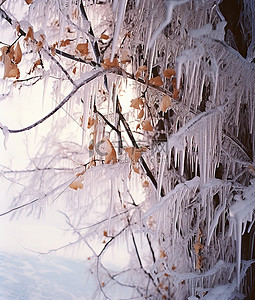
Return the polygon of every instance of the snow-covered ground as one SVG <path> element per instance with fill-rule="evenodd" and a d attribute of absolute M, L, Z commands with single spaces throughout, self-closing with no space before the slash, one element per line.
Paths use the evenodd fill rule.
<path fill-rule="evenodd" d="M 81 300 L 85 299 L 87 300 L 94 299 L 93 294 L 96 289 L 96 284 L 95 277 L 91 274 L 88 263 L 86 262 L 53 256 L 41 256 L 9 254 L 5 252 L 0 252 L 0 300 L 47 300 L 53 299 L 56 300 L 72 300 L 70 299 Z"/>

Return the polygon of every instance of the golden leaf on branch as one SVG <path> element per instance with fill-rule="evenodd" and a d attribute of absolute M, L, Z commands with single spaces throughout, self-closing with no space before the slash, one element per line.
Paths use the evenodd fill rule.
<path fill-rule="evenodd" d="M 139 67 L 138 70 L 141 71 L 145 71 L 143 72 L 147 71 L 147 66 L 145 65 L 143 65 Z"/>
<path fill-rule="evenodd" d="M 70 45 L 70 40 L 68 39 L 64 40 L 61 40 L 60 45 L 60 47 L 67 47 L 65 46 Z"/>
<path fill-rule="evenodd" d="M 144 150 L 146 149 L 141 149 L 134 147 L 128 147 L 126 148 L 125 149 L 125 150 L 128 154 L 129 158 L 134 162 L 138 162 L 139 158 L 141 157 L 141 153 L 146 151 L 148 149 Z"/>
<path fill-rule="evenodd" d="M 166 111 L 171 105 L 171 98 L 167 95 L 163 95 L 162 100 L 159 107 L 160 111 L 166 112 Z"/>
<path fill-rule="evenodd" d="M 15 49 L 14 53 L 14 57 L 13 59 L 16 64 L 17 64 L 21 61 L 22 57 L 22 53 L 19 42 L 18 42 Z"/>
<path fill-rule="evenodd" d="M 56 52 L 56 49 L 57 43 L 58 42 L 54 43 L 52 47 L 50 47 L 50 50 L 52 55 L 55 56 Z"/>
<path fill-rule="evenodd" d="M 16 64 L 12 62 L 10 57 L 7 53 L 5 56 L 4 54 L 4 74 L 3 78 L 9 78 L 13 77 L 17 79 L 20 77 L 20 72 Z"/>
<path fill-rule="evenodd" d="M 163 85 L 163 81 L 162 81 L 160 76 L 158 76 L 151 78 L 149 81 L 149 83 L 158 87 Z"/>
<path fill-rule="evenodd" d="M 102 140 L 103 144 L 103 151 L 106 151 L 102 153 L 105 154 L 106 154 L 105 159 L 105 164 L 108 164 L 113 163 L 113 164 L 117 163 L 117 159 L 116 152 L 112 144 L 109 139 L 105 138 Z"/>
<path fill-rule="evenodd" d="M 165 77 L 170 79 L 171 77 L 176 75 L 176 73 L 174 69 L 169 68 L 163 71 L 164 78 Z"/>
<path fill-rule="evenodd" d="M 143 183 L 143 187 L 148 187 L 149 185 L 149 183 L 146 179 Z"/>
<path fill-rule="evenodd" d="M 41 48 L 42 50 L 43 45 L 43 41 L 38 41 L 38 43 L 36 45 L 36 52 L 38 52 Z"/>
<path fill-rule="evenodd" d="M 38 66 L 42 64 L 41 59 L 39 59 L 35 61 L 32 68 L 29 72 L 29 74 L 30 74 L 35 71 L 35 70 Z"/>
<path fill-rule="evenodd" d="M 94 125 L 95 121 L 95 119 L 94 119 L 90 117 L 89 116 L 87 128 L 89 129 Z"/>
<path fill-rule="evenodd" d="M 106 34 L 101 34 L 100 39 L 105 39 L 105 40 L 109 39 L 109 36 Z"/>
<path fill-rule="evenodd" d="M 174 88 L 172 97 L 174 98 L 172 99 L 178 99 L 179 91 L 175 88 Z"/>
<path fill-rule="evenodd" d="M 203 250 L 204 249 L 204 245 L 198 242 L 193 245 L 195 246 L 193 246 L 196 253 L 197 254 L 199 254 L 200 250 Z"/>
<path fill-rule="evenodd" d="M 160 252 L 160 257 L 162 258 L 166 257 L 166 255 L 164 251 L 164 250 L 161 249 Z"/>
<path fill-rule="evenodd" d="M 105 69 L 109 69 L 115 67 L 119 67 L 119 63 L 117 58 L 114 58 L 112 62 L 111 63 L 110 58 L 106 58 L 102 64 L 102 65 L 104 68 Z"/>
<path fill-rule="evenodd" d="M 130 107 L 132 107 L 136 109 L 140 109 L 140 105 L 143 105 L 143 98 L 136 98 L 131 100 L 131 104 Z"/>
<path fill-rule="evenodd" d="M 200 270 L 202 266 L 202 258 L 203 260 L 202 256 L 198 256 L 196 259 L 196 267 L 194 267 L 198 270 Z"/>
<path fill-rule="evenodd" d="M 141 65 L 143 66 L 138 67 L 138 69 L 136 73 L 135 74 L 136 81 L 141 75 L 141 72 L 146 72 L 147 70 L 147 66 L 145 65 Z"/>
<path fill-rule="evenodd" d="M 142 123 L 142 129 L 146 131 L 153 131 L 153 128 L 150 121 L 148 120 L 144 120 Z"/>
<path fill-rule="evenodd" d="M 143 118 L 144 114 L 144 109 L 141 109 L 139 113 L 138 114 L 137 118 L 139 119 Z"/>
<path fill-rule="evenodd" d="M 29 27 L 26 35 L 24 39 L 27 43 L 29 39 L 33 40 L 34 39 L 34 35 L 32 27 Z"/>
<path fill-rule="evenodd" d="M 81 179 L 79 179 L 75 180 L 75 181 L 71 183 L 69 187 L 75 190 L 80 189 L 84 188 L 83 187 L 83 182 L 82 184 Z"/>
<path fill-rule="evenodd" d="M 81 43 L 77 45 L 76 48 L 80 53 L 82 56 L 85 56 L 89 54 L 88 47 L 88 43 Z"/>

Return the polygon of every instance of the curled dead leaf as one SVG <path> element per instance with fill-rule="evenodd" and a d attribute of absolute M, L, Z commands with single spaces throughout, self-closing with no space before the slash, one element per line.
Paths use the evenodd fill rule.
<path fill-rule="evenodd" d="M 142 129 L 146 131 L 153 131 L 153 128 L 150 121 L 148 120 L 144 120 L 142 123 Z"/>
<path fill-rule="evenodd" d="M 82 189 L 84 187 L 82 181 L 81 183 L 81 179 L 78 179 L 76 180 L 69 185 L 69 187 L 75 190 L 80 189 Z"/>
<path fill-rule="evenodd" d="M 134 147 L 128 147 L 126 148 L 125 149 L 125 150 L 128 154 L 129 158 L 133 161 L 131 162 L 138 162 L 139 158 L 141 157 L 141 153 L 146 151 L 148 149 L 141 149 Z"/>
<path fill-rule="evenodd" d="M 19 42 L 18 42 L 15 49 L 14 53 L 14 57 L 13 59 L 16 64 L 17 64 L 21 61 L 22 57 L 22 53 Z"/>
<path fill-rule="evenodd" d="M 13 77 L 17 79 L 20 77 L 20 72 L 16 64 L 12 62 L 10 57 L 7 53 L 5 56 L 4 54 L 4 74 L 3 78 L 9 78 Z"/>
<path fill-rule="evenodd" d="M 105 69 L 109 69 L 115 67 L 119 67 L 119 63 L 117 58 L 114 58 L 112 62 L 111 63 L 110 58 L 106 58 L 102 64 L 102 65 L 104 68 Z"/>
<path fill-rule="evenodd" d="M 105 164 L 108 164 L 113 163 L 113 164 L 117 163 L 117 159 L 116 152 L 112 144 L 109 139 L 105 138 L 101 141 L 103 142 L 102 147 L 103 145 L 103 149 L 101 150 L 103 155 L 105 155 Z"/>
<path fill-rule="evenodd" d="M 163 85 L 163 81 L 162 81 L 160 76 L 158 76 L 151 78 L 149 81 L 149 83 L 158 87 Z"/>
<path fill-rule="evenodd" d="M 136 109 L 140 109 L 140 105 L 143 105 L 143 98 L 136 98 L 131 100 L 131 104 L 130 107 L 132 107 Z"/>
<path fill-rule="evenodd" d="M 33 65 L 33 66 L 29 72 L 29 74 L 30 74 L 35 71 L 35 70 L 38 66 L 42 64 L 42 63 L 41 59 L 39 59 L 35 61 Z"/>
<path fill-rule="evenodd" d="M 84 56 L 88 55 L 89 54 L 88 47 L 88 43 L 81 43 L 77 45 L 76 48 L 81 55 Z"/>
<path fill-rule="evenodd" d="M 60 45 L 60 47 L 64 47 L 68 45 L 70 45 L 70 40 L 68 39 L 64 40 L 61 40 Z"/>
<path fill-rule="evenodd" d="M 50 47 L 50 50 L 52 55 L 55 56 L 56 52 L 56 49 L 57 43 L 58 42 L 54 43 L 52 47 Z"/>
<path fill-rule="evenodd" d="M 149 187 L 149 183 L 146 179 L 143 183 L 143 187 Z"/>
<path fill-rule="evenodd" d="M 25 0 L 25 2 L 29 5 L 33 3 L 33 0 Z"/>
<path fill-rule="evenodd" d="M 169 68 L 165 70 L 164 69 L 163 74 L 165 77 L 170 79 L 171 77 L 176 75 L 176 73 L 174 69 Z"/>
<path fill-rule="evenodd" d="M 24 41 L 28 42 L 30 40 L 28 39 L 33 40 L 34 40 L 34 35 L 32 27 L 29 27 L 26 35 L 24 39 Z"/>
<path fill-rule="evenodd" d="M 166 257 L 166 255 L 164 251 L 164 250 L 161 249 L 160 252 L 160 257 L 162 258 Z"/>
<path fill-rule="evenodd" d="M 139 66 L 137 72 L 136 71 L 135 75 L 136 81 L 140 76 L 141 78 L 142 73 L 140 72 L 146 72 L 147 70 L 147 66 L 145 65 L 141 65 L 143 66 Z"/>
<path fill-rule="evenodd" d="M 166 112 L 166 111 L 171 105 L 171 98 L 167 95 L 163 95 L 162 100 L 159 107 L 160 111 Z"/>
<path fill-rule="evenodd" d="M 174 88 L 172 97 L 174 98 L 172 99 L 178 99 L 179 91 L 175 88 Z"/>
<path fill-rule="evenodd" d="M 95 119 L 94 119 L 90 117 L 89 116 L 87 128 L 89 129 L 94 125 Z"/>
<path fill-rule="evenodd" d="M 101 34 L 100 39 L 105 39 L 105 40 L 109 39 L 109 36 L 106 34 Z"/>
<path fill-rule="evenodd" d="M 139 113 L 138 114 L 137 118 L 139 119 L 143 118 L 144 114 L 144 109 L 141 109 Z"/>

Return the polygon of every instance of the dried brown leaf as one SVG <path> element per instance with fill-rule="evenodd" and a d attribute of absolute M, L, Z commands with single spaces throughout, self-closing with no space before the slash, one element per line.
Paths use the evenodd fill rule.
<path fill-rule="evenodd" d="M 33 3 L 33 0 L 25 0 L 25 2 L 29 5 Z"/>
<path fill-rule="evenodd" d="M 164 69 L 163 74 L 165 77 L 170 79 L 171 77 L 176 75 L 176 73 L 174 69 L 169 68 L 165 70 Z"/>
<path fill-rule="evenodd" d="M 95 121 L 95 119 L 94 119 L 90 117 L 89 116 L 87 128 L 89 129 L 94 125 Z"/>
<path fill-rule="evenodd" d="M 117 58 L 114 58 L 112 62 L 111 63 L 110 58 L 106 58 L 105 60 L 104 58 L 104 63 L 102 63 L 102 65 L 104 68 L 105 69 L 109 69 L 115 67 L 119 67 L 119 63 Z"/>
<path fill-rule="evenodd" d="M 34 39 L 34 35 L 32 27 L 29 27 L 26 35 L 24 39 L 27 43 L 29 40 L 29 39 L 33 40 Z"/>
<path fill-rule="evenodd" d="M 171 105 L 171 98 L 167 95 L 163 95 L 161 102 L 159 107 L 160 111 L 166 112 L 166 111 Z"/>
<path fill-rule="evenodd" d="M 16 64 L 14 64 L 11 60 L 10 56 L 7 54 L 5 55 L 4 56 L 4 74 L 3 78 L 9 78 L 13 77 L 17 79 L 20 77 L 20 72 Z"/>
<path fill-rule="evenodd" d="M 143 187 L 148 187 L 149 185 L 149 183 L 146 179 L 143 183 Z"/>
<path fill-rule="evenodd" d="M 19 42 L 18 42 L 15 49 L 14 54 L 14 59 L 13 59 L 16 64 L 17 64 L 21 61 L 22 57 L 22 53 Z"/>
<path fill-rule="evenodd" d="M 141 157 L 141 153 L 147 150 L 146 148 L 146 150 L 137 148 L 135 147 L 129 147 L 125 148 L 125 150 L 128 154 L 129 158 L 133 161 L 131 162 L 138 162 L 139 158 Z"/>
<path fill-rule="evenodd" d="M 172 99 L 178 99 L 179 91 L 175 88 L 174 88 L 172 97 L 174 98 Z"/>
<path fill-rule="evenodd" d="M 153 131 L 153 128 L 150 121 L 148 120 L 144 120 L 142 123 L 142 129 L 146 131 Z"/>
<path fill-rule="evenodd" d="M 106 34 L 101 34 L 100 39 L 105 39 L 105 40 L 109 39 L 109 36 Z"/>
<path fill-rule="evenodd" d="M 144 109 L 141 109 L 139 113 L 138 114 L 137 118 L 139 119 L 143 118 L 144 114 Z"/>
<path fill-rule="evenodd" d="M 149 81 L 149 83 L 158 87 L 163 85 L 163 81 L 162 81 L 160 76 L 158 76 L 151 78 Z"/>
<path fill-rule="evenodd" d="M 105 142 L 106 146 L 106 153 L 105 160 L 105 164 L 110 164 L 112 162 L 113 164 L 117 163 L 117 159 L 116 152 L 112 144 L 109 139 L 105 138 L 101 141 Z"/>
<path fill-rule="evenodd" d="M 82 56 L 85 56 L 89 54 L 88 47 L 88 43 L 81 43 L 77 45 L 76 48 L 80 53 Z"/>
<path fill-rule="evenodd" d="M 198 242 L 193 245 L 195 246 L 193 246 L 196 253 L 197 254 L 199 254 L 200 250 L 203 250 L 204 249 L 204 245 Z"/>
<path fill-rule="evenodd" d="M 130 107 L 132 107 L 136 109 L 140 109 L 140 105 L 143 105 L 143 98 L 136 98 L 131 100 L 131 104 Z"/>
<path fill-rule="evenodd" d="M 76 180 L 72 183 L 71 183 L 69 187 L 75 190 L 80 189 L 84 188 L 83 187 L 83 182 L 82 184 L 81 179 L 78 179 Z"/>

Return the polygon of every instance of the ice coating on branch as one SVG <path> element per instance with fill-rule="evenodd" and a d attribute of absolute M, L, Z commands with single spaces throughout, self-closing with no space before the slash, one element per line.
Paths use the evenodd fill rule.
<path fill-rule="evenodd" d="M 250 183 L 251 183 L 248 187 L 244 189 L 243 196 L 243 200 L 236 201 L 229 209 L 230 210 L 230 214 L 231 226 L 234 227 L 234 235 L 236 242 L 236 255 L 237 275 L 237 285 L 241 284 L 240 283 L 240 279 L 241 257 L 241 253 L 242 231 L 242 225 L 246 225 L 246 221 L 252 222 L 252 215 L 255 208 L 255 179 L 252 179 Z"/>
<path fill-rule="evenodd" d="M 7 143 L 9 136 L 9 131 L 7 126 L 2 126 L 2 125 L 0 122 L 0 127 L 2 127 L 2 132 L 4 136 L 4 147 L 7 151 Z"/>

